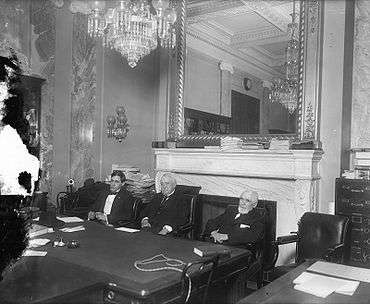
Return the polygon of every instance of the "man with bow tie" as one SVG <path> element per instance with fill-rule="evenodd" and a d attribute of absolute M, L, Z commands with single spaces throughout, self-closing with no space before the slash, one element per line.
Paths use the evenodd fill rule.
<path fill-rule="evenodd" d="M 109 190 L 107 189 L 101 192 L 97 197 L 92 209 L 88 214 L 88 220 L 97 220 L 105 224 L 110 225 L 116 226 L 123 222 L 130 223 L 132 224 L 124 226 L 130 226 L 134 225 L 133 212 L 134 197 L 127 191 L 125 186 L 126 177 L 122 171 L 114 171 L 111 175 L 110 185 Z"/>
<path fill-rule="evenodd" d="M 167 173 L 162 176 L 160 183 L 162 192 L 156 195 L 148 206 L 144 210 L 142 214 L 141 227 L 162 235 L 168 234 L 175 230 L 180 226 L 186 223 L 187 219 L 186 208 L 183 194 L 176 191 L 176 180 L 171 174 Z"/>
<path fill-rule="evenodd" d="M 239 198 L 239 206 L 228 206 L 223 214 L 207 222 L 203 235 L 212 239 L 216 243 L 222 243 L 228 245 L 238 245 L 255 242 L 263 236 L 264 218 L 256 209 L 258 201 L 258 194 L 254 191 L 244 191 Z"/>

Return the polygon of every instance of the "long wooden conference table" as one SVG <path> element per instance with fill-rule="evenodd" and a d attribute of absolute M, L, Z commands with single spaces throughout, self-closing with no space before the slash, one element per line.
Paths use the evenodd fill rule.
<path fill-rule="evenodd" d="M 48 238 L 52 241 L 45 246 L 34 249 L 47 251 L 47 255 L 43 257 L 30 256 L 20 258 L 0 283 L 0 303 L 165 303 L 169 303 L 179 298 L 181 291 L 181 272 L 167 270 L 151 272 L 144 272 L 136 269 L 134 265 L 135 261 L 149 258 L 162 253 L 167 257 L 181 260 L 186 263 L 196 261 L 201 258 L 193 253 L 193 248 L 204 243 L 197 241 L 193 241 L 157 235 L 143 231 L 132 233 L 124 232 L 93 222 L 77 223 L 84 226 L 86 230 L 70 233 L 64 233 L 56 229 L 54 233 L 43 235 L 39 238 Z M 230 258 L 221 259 L 214 276 L 214 282 L 228 282 L 247 269 L 251 254 L 248 250 L 233 248 Z M 52 242 L 57 236 L 61 236 L 65 242 L 69 240 L 77 240 L 80 244 L 80 248 L 53 247 Z"/>
<path fill-rule="evenodd" d="M 352 296 L 334 293 L 325 298 L 320 297 L 294 289 L 294 285 L 293 281 L 300 275 L 307 270 L 308 267 L 312 265 L 315 261 L 307 261 L 305 262 L 286 274 L 270 283 L 264 287 L 256 291 L 247 297 L 239 301 L 238 304 L 270 304 L 274 303 L 295 304 L 299 303 L 322 304 L 363 304 L 370 303 L 370 283 L 361 282 L 355 292 Z"/>

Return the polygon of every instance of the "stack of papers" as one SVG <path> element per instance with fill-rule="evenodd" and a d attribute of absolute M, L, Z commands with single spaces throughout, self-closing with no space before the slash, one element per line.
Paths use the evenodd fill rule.
<path fill-rule="evenodd" d="M 78 226 L 69 228 L 65 228 L 59 229 L 60 231 L 65 232 L 73 232 L 82 231 L 86 229 L 81 225 L 82 226 Z"/>
<path fill-rule="evenodd" d="M 300 276 L 296 278 L 293 282 L 295 284 L 294 289 L 298 290 L 320 297 L 324 298 L 328 296 L 334 292 L 342 294 L 351 296 L 356 290 L 359 285 L 359 281 L 353 281 L 336 278 L 323 275 L 304 272 Z"/>
<path fill-rule="evenodd" d="M 66 223 L 84 222 L 81 218 L 77 217 L 57 217 L 57 219 L 62 221 Z"/>
<path fill-rule="evenodd" d="M 38 238 L 40 239 L 30 239 L 29 242 L 28 248 L 36 248 L 42 246 L 43 246 L 50 242 L 50 240 L 45 238 L 46 239 L 42 238 Z"/>
<path fill-rule="evenodd" d="M 23 256 L 44 256 L 48 253 L 45 251 L 41 251 L 29 250 L 25 250 L 22 255 Z"/>
<path fill-rule="evenodd" d="M 141 230 L 125 227 L 118 227 L 120 228 L 115 228 L 115 230 L 127 232 L 131 233 L 140 231 Z"/>
<path fill-rule="evenodd" d="M 33 223 L 29 231 L 29 237 L 32 238 L 45 234 L 54 232 L 53 228 L 48 227 L 46 226 L 40 225 Z"/>
<path fill-rule="evenodd" d="M 127 190 L 132 193 L 133 196 L 141 199 L 143 203 L 147 203 L 151 201 L 153 198 L 155 193 L 154 188 L 155 183 L 154 179 L 149 176 L 148 174 L 134 173 L 130 172 L 126 172 L 125 174 L 127 179 L 126 183 L 127 185 Z"/>
<path fill-rule="evenodd" d="M 339 264 L 320 261 L 317 261 L 306 270 L 310 271 L 315 272 L 343 278 L 352 280 L 356 280 L 368 283 L 370 283 L 370 269 L 363 268 L 350 266 Z"/>

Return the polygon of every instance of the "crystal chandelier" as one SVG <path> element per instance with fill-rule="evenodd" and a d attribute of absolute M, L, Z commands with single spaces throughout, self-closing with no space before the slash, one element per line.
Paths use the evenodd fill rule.
<path fill-rule="evenodd" d="M 147 0 L 139 0 L 137 1 L 127 0 L 115 2 L 115 7 L 105 7 L 106 1 L 92 1 L 90 5 L 91 11 L 88 17 L 88 31 L 89 35 L 95 38 L 102 38 L 103 46 L 116 50 L 126 58 L 130 67 L 134 68 L 139 60 L 157 48 L 158 42 L 162 47 L 173 48 L 175 45 L 175 28 L 174 24 L 177 17 L 175 9 L 169 5 L 169 0 L 152 0 L 150 5 Z"/>
<path fill-rule="evenodd" d="M 298 74 L 299 66 L 299 34 L 298 25 L 296 21 L 297 18 L 295 10 L 295 1 L 293 1 L 293 5 L 292 22 L 288 24 L 288 34 L 290 38 L 287 44 L 286 51 L 286 61 L 284 65 L 285 69 L 285 78 L 283 79 L 278 78 L 273 81 L 269 98 L 270 102 L 278 102 L 287 108 L 290 114 L 294 112 L 297 106 L 298 90 L 298 82 L 299 78 Z"/>

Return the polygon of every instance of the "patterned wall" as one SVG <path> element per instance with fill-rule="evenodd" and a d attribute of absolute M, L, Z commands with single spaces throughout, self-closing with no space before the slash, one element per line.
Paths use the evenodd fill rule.
<path fill-rule="evenodd" d="M 366 0 L 356 0 L 355 23 L 354 52 L 353 81 L 352 118 L 351 143 L 351 147 L 370 147 L 370 60 L 369 56 L 370 52 L 370 1 Z"/>
<path fill-rule="evenodd" d="M 53 192 L 51 179 L 53 175 L 53 148 L 54 110 L 54 85 L 55 81 L 54 76 L 55 65 L 54 61 L 55 51 L 55 19 L 56 9 L 53 3 L 48 0 L 39 0 L 37 1 L 30 1 L 30 13 L 31 33 L 30 37 L 31 47 L 31 64 L 32 72 L 37 74 L 46 79 L 42 92 L 41 107 L 41 151 L 40 156 L 41 168 L 43 172 L 43 177 L 40 183 L 40 187 L 42 191 L 46 191 L 50 194 Z"/>
<path fill-rule="evenodd" d="M 70 153 L 71 165 L 71 177 L 77 181 L 82 182 L 87 178 L 95 177 L 94 163 L 95 159 L 93 152 L 93 145 L 95 134 L 95 120 L 96 110 L 95 106 L 96 98 L 96 49 L 94 41 L 87 35 L 87 20 L 86 16 L 76 12 L 73 17 L 72 64 L 72 70 L 71 81 L 72 85 L 71 96 L 72 113 L 71 114 L 71 149 Z"/>

